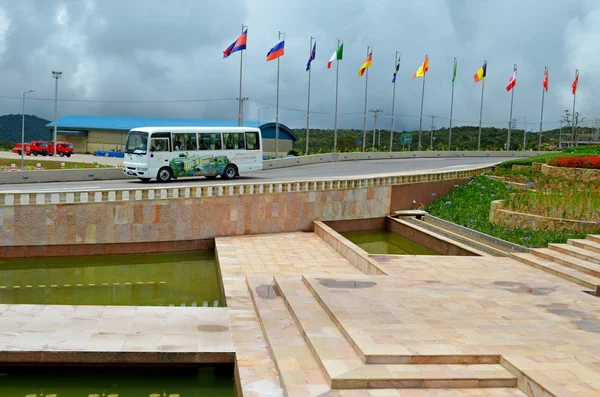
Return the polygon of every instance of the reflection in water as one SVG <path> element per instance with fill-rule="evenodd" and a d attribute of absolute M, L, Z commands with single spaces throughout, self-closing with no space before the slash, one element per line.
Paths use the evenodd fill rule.
<path fill-rule="evenodd" d="M 0 368 L 4 376 L 0 377 L 0 396 L 19 397 L 23 396 L 34 397 L 149 397 L 203 397 L 207 396 L 222 397 L 232 397 L 236 395 L 233 374 L 233 367 L 231 366 L 192 368 L 141 368 L 59 367 L 24 367 Z"/>
<path fill-rule="evenodd" d="M 213 250 L 144 254 L 12 259 L 0 260 L 0 304 L 36 304 L 166 306 L 222 306 L 220 283 Z"/>
<path fill-rule="evenodd" d="M 388 255 L 437 255 L 435 252 L 410 240 L 395 233 L 385 230 L 373 230 L 371 231 L 357 231 L 340 233 L 346 238 L 370 254 Z"/>

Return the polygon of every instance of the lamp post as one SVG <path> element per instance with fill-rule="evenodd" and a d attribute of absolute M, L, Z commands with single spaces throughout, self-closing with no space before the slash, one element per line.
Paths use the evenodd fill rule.
<path fill-rule="evenodd" d="M 262 107 L 258 109 L 257 125 L 258 123 L 257 127 L 260 127 L 260 111 L 264 109 L 270 109 L 270 107 Z"/>
<path fill-rule="evenodd" d="M 57 71 L 52 71 L 52 76 L 55 80 L 55 92 L 54 111 L 54 115 L 53 138 L 53 156 L 57 155 L 56 154 L 57 149 L 56 145 L 57 135 L 57 102 L 58 84 L 58 80 L 61 76 L 63 72 Z"/>
<path fill-rule="evenodd" d="M 24 171 L 24 145 L 25 117 L 25 95 L 28 93 L 34 92 L 34 88 L 24 92 L 22 92 L 23 99 L 22 104 L 22 124 L 21 155 L 21 171 Z"/>

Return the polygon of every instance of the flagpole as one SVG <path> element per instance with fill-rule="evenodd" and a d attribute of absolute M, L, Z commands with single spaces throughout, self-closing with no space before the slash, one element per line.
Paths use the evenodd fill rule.
<path fill-rule="evenodd" d="M 310 104 L 311 82 L 312 63 L 311 65 L 310 63 L 308 73 L 308 88 L 307 111 L 307 116 L 306 139 L 306 149 L 305 154 L 308 155 L 309 151 L 309 142 L 310 120 Z M 313 36 L 310 36 L 309 55 L 310 58 L 312 56 Z"/>
<path fill-rule="evenodd" d="M 426 72 L 427 71 L 423 70 L 423 74 L 422 93 L 421 105 L 420 114 L 419 135 L 418 138 L 418 151 L 422 150 L 421 144 L 422 140 L 422 128 L 423 114 L 424 94 L 425 86 Z M 425 59 L 427 59 L 427 55 L 425 55 Z"/>
<path fill-rule="evenodd" d="M 393 91 L 392 107 L 391 118 L 390 141 L 390 152 L 392 152 L 393 142 L 394 127 L 395 121 L 395 105 L 396 87 L 396 83 L 397 73 L 395 80 L 394 78 Z M 397 50 L 396 53 L 394 61 L 394 69 L 400 60 L 399 55 L 401 58 L 401 52 L 400 54 Z"/>
<path fill-rule="evenodd" d="M 369 68 L 367 68 L 365 72 L 366 76 L 365 83 L 365 92 L 364 111 L 363 132 L 362 151 L 365 152 L 366 146 L 366 136 L 367 114 L 367 108 L 368 86 L 368 74 Z M 367 49 L 367 58 L 369 55 L 370 46 L 368 44 Z"/>
<path fill-rule="evenodd" d="M 545 92 L 545 88 L 543 84 L 542 91 L 542 97 L 541 110 L 540 127 L 538 141 L 538 151 L 541 151 L 542 139 L 543 118 L 544 106 Z M 548 70 L 547 66 L 545 67 L 544 78 L 544 82 L 546 77 L 545 77 Z"/>
<path fill-rule="evenodd" d="M 245 51 L 239 51 L 240 53 L 240 78 L 239 87 L 238 108 L 238 126 L 242 126 L 243 122 L 243 109 L 242 88 L 242 83 L 243 61 L 243 52 Z M 246 27 L 243 23 L 241 33 L 243 34 Z"/>
<path fill-rule="evenodd" d="M 572 124 L 572 131 L 571 146 L 576 146 L 575 140 L 576 134 L 576 125 L 575 127 L 576 117 L 575 109 L 576 101 L 576 94 L 577 90 L 575 88 L 573 95 L 573 103 Z M 578 74 L 579 72 L 577 68 L 576 71 L 576 77 L 578 83 Z"/>
<path fill-rule="evenodd" d="M 275 154 L 276 154 L 275 158 L 278 158 L 279 152 L 279 102 L 280 80 L 280 63 L 281 55 L 277 59 L 277 84 L 276 107 L 276 129 L 275 133 L 276 137 L 275 148 Z M 285 38 L 285 34 L 280 31 L 278 33 L 278 40 L 281 41 L 282 34 Z"/>
<path fill-rule="evenodd" d="M 485 76 L 486 78 L 485 74 L 482 78 L 482 88 L 481 93 L 480 112 L 479 122 L 478 137 L 478 144 L 477 149 L 479 152 L 481 145 L 481 141 L 482 121 L 483 101 L 484 96 Z M 485 64 L 487 70 L 487 61 L 484 60 L 484 66 Z"/>
<path fill-rule="evenodd" d="M 338 81 L 339 71 L 339 59 L 337 59 L 337 54 L 336 57 L 336 85 L 335 108 L 334 131 L 334 153 L 336 152 L 337 144 L 338 121 L 338 85 L 339 79 Z M 338 39 L 338 43 L 336 49 L 336 54 L 340 44 L 340 39 Z"/>
<path fill-rule="evenodd" d="M 513 104 L 514 100 L 514 93 L 516 86 L 511 89 L 511 99 L 510 110 L 509 123 L 508 134 L 507 149 L 509 152 L 510 148 L 511 141 L 512 123 Z M 516 66 L 518 65 L 514 64 L 514 68 L 518 67 Z"/>
<path fill-rule="evenodd" d="M 453 109 L 453 108 L 454 86 L 455 88 L 455 73 L 454 75 L 457 65 L 457 57 L 454 57 L 453 75 L 452 84 L 451 98 L 450 119 L 449 127 L 448 148 L 449 152 L 451 149 L 452 127 Z"/>

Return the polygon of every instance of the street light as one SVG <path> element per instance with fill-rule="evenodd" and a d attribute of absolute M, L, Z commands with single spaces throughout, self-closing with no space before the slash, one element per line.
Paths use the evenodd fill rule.
<path fill-rule="evenodd" d="M 57 71 L 52 71 L 52 76 L 55 80 L 55 94 L 54 113 L 54 117 L 53 140 L 53 156 L 55 156 L 57 151 L 56 141 L 57 139 L 57 100 L 58 84 L 58 80 L 61 76 L 63 72 Z"/>
<path fill-rule="evenodd" d="M 36 91 L 33 89 L 28 90 L 22 93 L 23 98 L 22 105 L 22 124 L 21 155 L 21 171 L 24 171 L 24 151 L 25 147 L 24 143 L 25 119 L 25 96 L 28 92 L 29 93 Z"/>
<path fill-rule="evenodd" d="M 260 127 L 260 111 L 263 109 L 270 109 L 270 107 L 262 107 L 258 109 L 257 126 Z"/>

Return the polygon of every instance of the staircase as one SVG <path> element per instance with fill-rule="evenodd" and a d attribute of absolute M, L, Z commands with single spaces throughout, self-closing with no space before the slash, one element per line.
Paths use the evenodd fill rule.
<path fill-rule="evenodd" d="M 270 282 L 249 277 L 247 281 L 257 313 L 287 396 L 372 396 L 369 389 L 380 389 L 377 395 L 388 396 L 404 395 L 398 389 L 422 389 L 410 395 L 425 397 L 436 396 L 445 389 L 454 396 L 485 397 L 525 397 L 517 388 L 517 376 L 502 366 L 500 356 L 489 355 L 459 356 L 425 356 L 408 352 L 391 352 L 385 356 L 373 355 L 363 352 L 330 312 L 307 281 L 298 277 L 277 276 Z"/>
<path fill-rule="evenodd" d="M 512 253 L 511 257 L 529 265 L 560 277 L 589 289 L 593 295 L 600 296 L 600 235 L 589 235 L 584 239 L 580 239 L 568 240 L 568 244 L 551 244 L 546 248 L 529 249 L 529 253 Z"/>

